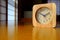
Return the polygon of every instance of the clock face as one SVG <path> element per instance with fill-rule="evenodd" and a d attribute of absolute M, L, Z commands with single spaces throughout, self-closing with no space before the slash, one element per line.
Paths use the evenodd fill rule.
<path fill-rule="evenodd" d="M 51 12 L 51 10 L 50 9 L 46 7 L 43 7 L 39 9 L 36 11 L 36 16 L 35 16 L 37 21 L 42 24 L 45 24 L 50 22 L 51 20 L 51 15 L 52 17 Z"/>

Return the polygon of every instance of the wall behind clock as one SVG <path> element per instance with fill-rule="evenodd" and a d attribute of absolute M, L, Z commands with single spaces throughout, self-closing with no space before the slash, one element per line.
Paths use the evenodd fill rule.
<path fill-rule="evenodd" d="M 21 18 L 32 18 L 32 9 L 33 5 L 38 4 L 47 3 L 47 0 L 19 0 L 18 3 L 18 11 L 19 9 L 18 13 L 21 15 L 17 17 Z"/>

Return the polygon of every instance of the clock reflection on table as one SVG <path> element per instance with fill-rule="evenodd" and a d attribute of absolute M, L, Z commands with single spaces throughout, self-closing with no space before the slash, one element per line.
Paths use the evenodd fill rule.
<path fill-rule="evenodd" d="M 56 40 L 56 30 L 53 28 L 33 28 L 33 34 L 32 32 L 33 40 Z"/>

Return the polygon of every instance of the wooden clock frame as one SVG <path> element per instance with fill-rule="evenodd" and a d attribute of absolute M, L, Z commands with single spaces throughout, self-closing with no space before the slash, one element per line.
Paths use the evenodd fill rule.
<path fill-rule="evenodd" d="M 54 3 L 48 3 L 44 4 L 37 4 L 33 6 L 33 11 L 32 18 L 33 26 L 36 27 L 56 27 L 56 4 Z M 37 21 L 35 17 L 36 13 L 36 11 L 40 8 L 42 7 L 46 7 L 50 9 L 51 9 L 52 13 L 50 14 L 52 14 L 52 18 L 50 22 L 46 24 L 41 24 Z"/>

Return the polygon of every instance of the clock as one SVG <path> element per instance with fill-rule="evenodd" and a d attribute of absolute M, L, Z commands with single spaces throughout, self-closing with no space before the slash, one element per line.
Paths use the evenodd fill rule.
<path fill-rule="evenodd" d="M 33 12 L 32 16 L 33 26 L 38 27 L 55 27 L 56 25 L 56 4 L 54 3 L 47 3 L 45 4 L 38 4 L 33 6 Z"/>
<path fill-rule="evenodd" d="M 41 24 L 45 24 L 49 23 L 50 20 L 51 22 L 51 18 L 52 14 L 51 16 L 51 10 L 50 9 L 46 7 L 41 7 L 43 8 L 39 8 L 36 12 L 36 16 L 35 17 L 37 21 Z"/>

